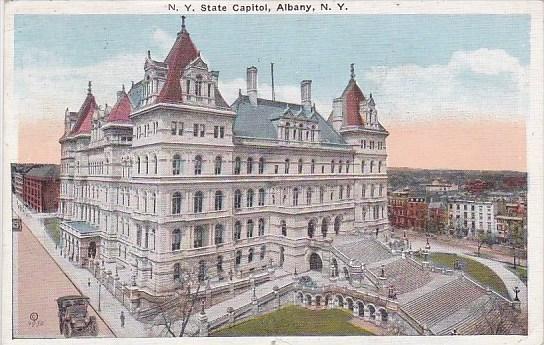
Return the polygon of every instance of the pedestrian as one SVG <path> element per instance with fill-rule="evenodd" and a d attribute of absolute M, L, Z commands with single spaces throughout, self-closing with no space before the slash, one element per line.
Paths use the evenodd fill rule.
<path fill-rule="evenodd" d="M 124 328 L 125 324 L 125 318 L 124 311 L 121 311 L 120 315 L 121 327 Z"/>
<path fill-rule="evenodd" d="M 88 278 L 88 286 L 90 289 L 91 285 L 91 280 L 92 279 Z"/>

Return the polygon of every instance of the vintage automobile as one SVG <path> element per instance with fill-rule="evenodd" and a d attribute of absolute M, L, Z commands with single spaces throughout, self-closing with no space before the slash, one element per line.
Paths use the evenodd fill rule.
<path fill-rule="evenodd" d="M 69 338 L 73 336 L 97 336 L 98 332 L 98 328 L 95 316 L 90 316 L 87 309 L 89 304 L 89 297 L 78 295 L 68 295 L 57 299 L 60 333 L 64 335 L 65 338 Z"/>

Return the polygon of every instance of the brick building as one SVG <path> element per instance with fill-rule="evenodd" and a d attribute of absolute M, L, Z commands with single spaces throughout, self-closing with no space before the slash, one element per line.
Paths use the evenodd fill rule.
<path fill-rule="evenodd" d="M 24 175 L 23 180 L 23 190 L 22 194 L 24 203 L 37 212 L 56 212 L 58 208 L 59 191 L 60 183 L 60 170 L 58 165 L 44 165 L 33 168 Z"/>
<path fill-rule="evenodd" d="M 393 192 L 389 198 L 389 217 L 390 225 L 400 228 L 408 228 L 420 231 L 424 231 L 426 227 L 427 217 L 427 204 L 424 195 L 414 193 L 408 190 L 399 191 Z"/>

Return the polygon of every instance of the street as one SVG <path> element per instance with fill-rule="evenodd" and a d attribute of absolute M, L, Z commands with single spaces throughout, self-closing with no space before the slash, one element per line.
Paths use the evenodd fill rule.
<path fill-rule="evenodd" d="M 13 232 L 14 258 L 13 278 L 14 284 L 13 302 L 14 316 L 14 338 L 63 338 L 59 331 L 56 298 L 67 295 L 81 295 L 79 291 L 58 266 L 27 227 L 23 223 L 22 232 Z M 97 318 L 99 337 L 110 337 L 114 336 L 109 328 L 90 306 L 87 311 Z"/>

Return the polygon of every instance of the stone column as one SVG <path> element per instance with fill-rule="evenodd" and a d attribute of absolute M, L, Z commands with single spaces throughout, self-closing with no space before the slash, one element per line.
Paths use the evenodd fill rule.
<path fill-rule="evenodd" d="M 380 326 L 381 322 L 381 320 L 382 314 L 380 310 L 379 309 L 375 311 L 375 318 L 374 323 L 378 326 Z"/>
<path fill-rule="evenodd" d="M 199 325 L 199 336 L 202 337 L 207 337 L 208 335 L 208 319 L 207 315 L 203 312 L 201 312 L 198 317 Z"/>
<path fill-rule="evenodd" d="M 358 303 L 354 302 L 353 312 L 353 316 L 357 317 L 359 314 L 359 307 Z"/>
<path fill-rule="evenodd" d="M 370 312 L 368 306 L 365 305 L 363 309 L 363 313 L 364 313 L 363 319 L 366 321 L 369 321 L 370 319 Z"/>

